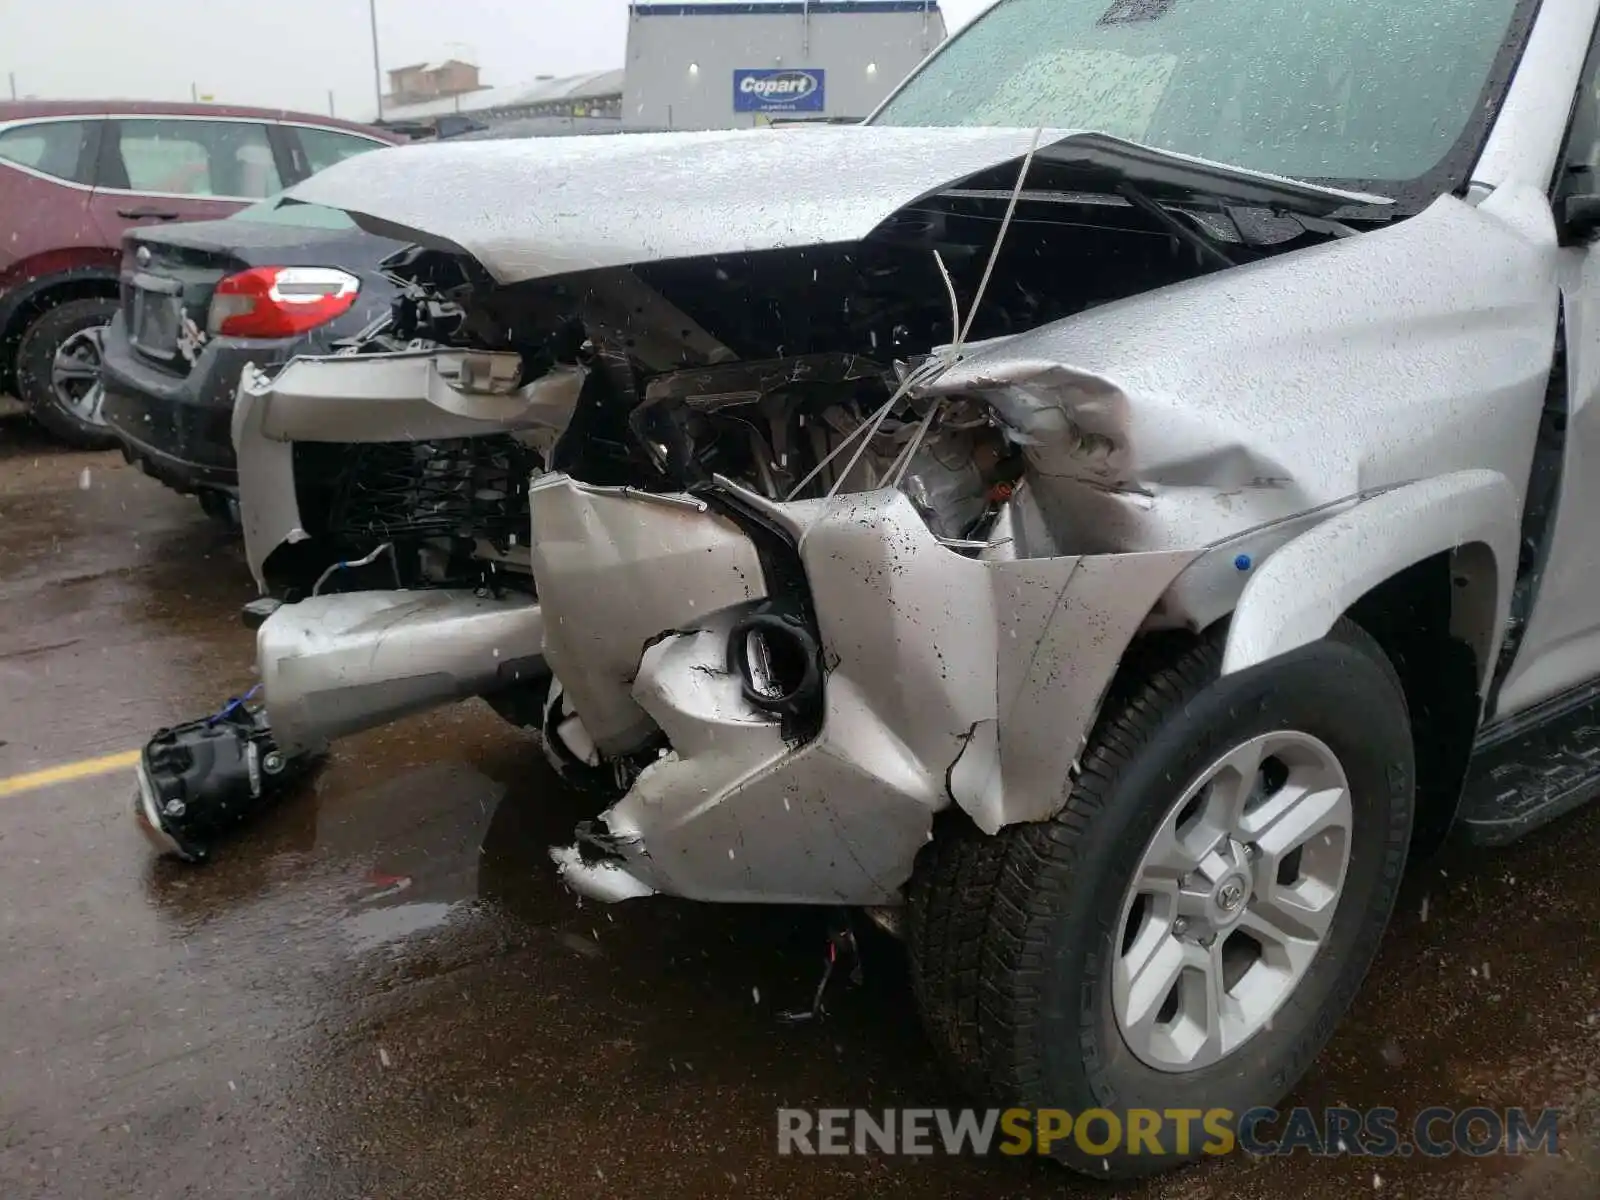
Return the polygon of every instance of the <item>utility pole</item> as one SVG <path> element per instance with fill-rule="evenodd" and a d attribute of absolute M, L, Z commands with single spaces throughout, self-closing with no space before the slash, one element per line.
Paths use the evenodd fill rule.
<path fill-rule="evenodd" d="M 16 73 L 13 71 L 9 73 L 10 97 L 14 102 L 17 98 Z"/>
<path fill-rule="evenodd" d="M 192 102 L 198 103 L 198 94 L 197 83 L 191 81 L 191 98 Z"/>
<path fill-rule="evenodd" d="M 374 81 L 377 107 L 377 119 L 380 123 L 383 118 L 383 93 L 376 8 L 377 0 L 368 0 L 372 47 Z"/>
<path fill-rule="evenodd" d="M 330 117 L 337 115 L 335 109 L 335 97 L 333 89 L 328 89 L 328 99 L 329 113 Z"/>

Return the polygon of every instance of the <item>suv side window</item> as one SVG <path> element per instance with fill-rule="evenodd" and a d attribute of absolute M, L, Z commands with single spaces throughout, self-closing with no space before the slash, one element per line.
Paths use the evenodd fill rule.
<path fill-rule="evenodd" d="M 298 137 L 305 156 L 305 168 L 308 174 L 315 174 L 347 158 L 370 151 L 383 148 L 383 143 L 346 133 L 331 130 L 300 126 L 292 130 Z"/>
<path fill-rule="evenodd" d="M 52 121 L 14 127 L 0 132 L 0 161 L 10 162 L 62 180 L 87 184 L 92 182 L 86 151 L 93 123 L 88 121 Z"/>
<path fill-rule="evenodd" d="M 243 121 L 126 119 L 118 121 L 121 165 L 124 178 L 114 183 L 131 191 L 186 196 L 259 199 L 278 193 L 283 186 L 266 125 Z"/>

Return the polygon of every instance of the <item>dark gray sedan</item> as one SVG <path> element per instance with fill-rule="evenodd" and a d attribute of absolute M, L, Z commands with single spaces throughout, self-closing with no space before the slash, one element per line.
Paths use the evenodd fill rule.
<path fill-rule="evenodd" d="M 396 289 L 379 265 L 403 245 L 362 231 L 344 212 L 273 198 L 221 220 L 135 230 L 124 239 L 120 309 L 104 335 L 101 418 L 121 441 L 125 456 L 155 478 L 184 494 L 196 494 L 206 509 L 222 518 L 233 507 L 237 478 L 230 428 L 235 393 L 245 363 L 271 368 L 297 355 L 322 353 L 389 313 Z"/>

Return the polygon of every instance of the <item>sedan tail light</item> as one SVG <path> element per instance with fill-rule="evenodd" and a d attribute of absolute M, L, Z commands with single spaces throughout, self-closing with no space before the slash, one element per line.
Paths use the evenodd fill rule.
<path fill-rule="evenodd" d="M 287 337 L 313 329 L 351 310 L 361 287 L 359 278 L 343 270 L 325 267 L 268 267 L 257 267 L 225 278 L 216 285 L 208 315 L 208 331 L 214 335 L 267 338 Z"/>

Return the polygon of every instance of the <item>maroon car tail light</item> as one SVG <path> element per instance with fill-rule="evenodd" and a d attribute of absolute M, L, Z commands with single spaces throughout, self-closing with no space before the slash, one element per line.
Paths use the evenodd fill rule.
<path fill-rule="evenodd" d="M 254 268 L 222 279 L 215 288 L 208 315 L 208 331 L 214 335 L 267 338 L 287 337 L 310 330 L 344 314 L 352 308 L 360 289 L 359 278 L 343 270 L 325 267 L 266 267 Z"/>

